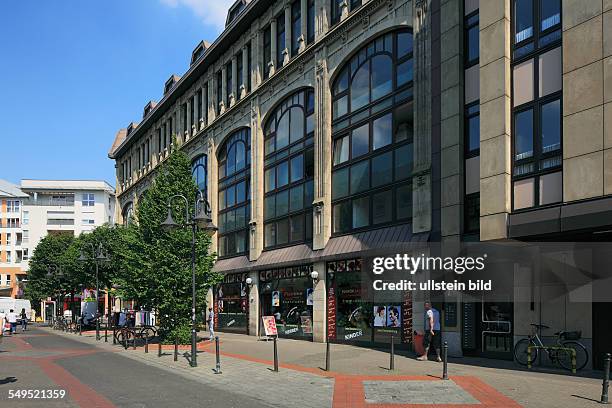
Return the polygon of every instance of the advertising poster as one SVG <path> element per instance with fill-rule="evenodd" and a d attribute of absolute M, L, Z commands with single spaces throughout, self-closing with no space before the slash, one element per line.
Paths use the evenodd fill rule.
<path fill-rule="evenodd" d="M 280 305 L 280 292 L 278 291 L 273 291 L 272 294 L 272 306 L 275 307 L 279 307 Z"/>
<path fill-rule="evenodd" d="M 311 334 L 312 332 L 312 320 L 310 316 L 301 316 L 300 315 L 302 332 L 305 334 Z"/>
<path fill-rule="evenodd" d="M 387 306 L 387 327 L 400 328 L 401 326 L 401 322 L 400 307 L 398 306 Z"/>
<path fill-rule="evenodd" d="M 387 322 L 387 316 L 386 312 L 387 310 L 385 306 L 374 306 L 374 327 L 385 327 Z"/>
<path fill-rule="evenodd" d="M 263 316 L 262 319 L 266 337 L 267 336 L 277 336 L 278 334 L 275 317 L 273 316 Z"/>
<path fill-rule="evenodd" d="M 311 288 L 307 288 L 306 291 L 306 305 L 308 306 L 312 306 L 313 304 L 313 289 Z"/>

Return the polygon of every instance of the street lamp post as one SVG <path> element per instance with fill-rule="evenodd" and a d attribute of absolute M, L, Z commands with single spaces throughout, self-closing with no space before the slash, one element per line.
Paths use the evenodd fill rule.
<path fill-rule="evenodd" d="M 54 264 L 47 266 L 47 272 L 46 277 L 48 278 L 57 277 L 60 285 L 61 286 L 61 281 L 63 280 L 64 274 L 61 267 Z M 61 304 L 61 308 L 62 314 L 63 316 L 63 305 L 61 291 L 61 287 L 59 288 L 58 294 L 59 300 Z"/>
<path fill-rule="evenodd" d="M 190 365 L 197 368 L 197 344 L 196 321 L 196 233 L 198 228 L 202 229 L 207 235 L 211 236 L 216 233 L 217 227 L 212 223 L 210 206 L 202 192 L 198 190 L 194 206 L 193 216 L 189 211 L 189 201 L 184 195 L 178 194 L 170 197 L 167 204 L 168 210 L 168 214 L 166 220 L 161 223 L 162 228 L 168 231 L 183 227 L 191 227 L 192 231 L 191 254 L 192 284 L 192 313 L 191 318 L 192 322 L 191 345 L 191 360 Z M 185 203 L 185 223 L 182 225 L 177 224 L 172 217 L 172 201 L 177 198 L 182 199 Z"/>
<path fill-rule="evenodd" d="M 96 249 L 93 243 L 85 243 L 92 248 L 93 258 L 89 258 L 82 250 L 78 260 L 82 262 L 85 262 L 93 259 L 95 264 L 96 270 L 96 340 L 100 340 L 99 297 L 99 262 L 104 261 L 110 260 L 103 247 L 101 242 Z"/>

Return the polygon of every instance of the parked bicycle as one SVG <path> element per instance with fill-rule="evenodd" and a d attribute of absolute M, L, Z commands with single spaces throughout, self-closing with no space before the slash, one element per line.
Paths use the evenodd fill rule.
<path fill-rule="evenodd" d="M 516 343 L 514 350 L 514 358 L 520 364 L 525 366 L 533 364 L 537 359 L 540 350 L 543 350 L 553 364 L 558 364 L 562 367 L 568 370 L 572 370 L 572 358 L 574 354 L 576 359 L 575 366 L 576 370 L 583 369 L 587 364 L 589 359 L 589 355 L 585 346 L 578 341 L 581 337 L 581 331 L 561 331 L 554 333 L 557 337 L 556 342 L 552 344 L 545 345 L 538 334 L 541 329 L 550 329 L 550 327 L 542 324 L 530 324 L 533 328 L 532 334 Z M 529 361 L 529 356 L 528 347 L 531 347 L 531 361 Z"/>
<path fill-rule="evenodd" d="M 155 327 L 151 326 L 133 327 L 123 326 L 115 328 L 114 333 L 115 338 L 118 343 L 123 344 L 125 338 L 128 342 L 132 342 L 134 337 L 139 338 L 147 338 L 151 341 L 157 334 Z"/>

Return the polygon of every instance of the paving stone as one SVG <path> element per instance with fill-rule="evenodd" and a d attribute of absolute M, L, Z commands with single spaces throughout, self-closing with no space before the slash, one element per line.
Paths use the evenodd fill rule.
<path fill-rule="evenodd" d="M 367 403 L 378 404 L 479 404 L 481 403 L 452 381 L 433 380 L 431 381 L 363 381 L 364 389 Z"/>

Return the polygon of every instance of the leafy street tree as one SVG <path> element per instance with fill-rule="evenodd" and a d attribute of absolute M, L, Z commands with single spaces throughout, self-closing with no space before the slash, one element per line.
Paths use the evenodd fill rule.
<path fill-rule="evenodd" d="M 126 227 L 105 225 L 96 228 L 89 234 L 83 234 L 75 238 L 69 235 L 48 235 L 37 246 L 30 261 L 29 280 L 25 294 L 36 305 L 43 299 L 82 291 L 85 287 L 94 288 L 96 283 L 95 264 L 93 259 L 83 262 L 78 261 L 81 251 L 91 259 L 94 255 L 92 249 L 101 244 L 107 253 L 109 260 L 99 264 L 99 281 L 101 290 L 117 287 L 115 295 L 127 300 L 134 300 L 137 305 L 157 312 L 157 320 L 162 338 L 170 342 L 177 336 L 182 344 L 190 341 L 191 307 L 191 228 L 183 228 L 170 232 L 164 231 L 160 225 L 167 215 L 169 199 L 178 194 L 185 196 L 192 207 L 196 199 L 197 187 L 192 177 L 190 163 L 185 153 L 174 149 L 168 158 L 157 171 L 156 177 L 150 189 L 139 198 L 135 217 Z M 196 299 L 199 313 L 206 309 L 206 292 L 223 278 L 220 274 L 211 271 L 216 255 L 209 253 L 210 239 L 204 232 L 198 232 L 196 238 Z M 172 203 L 172 213 L 175 220 L 181 225 L 185 223 L 185 201 L 176 198 Z M 50 266 L 61 268 L 64 276 L 60 279 L 57 275 L 47 276 Z M 191 206 L 189 212 L 194 212 Z"/>
<path fill-rule="evenodd" d="M 141 196 L 136 209 L 136 218 L 123 232 L 122 241 L 121 270 L 116 280 L 124 297 L 135 301 L 146 308 L 156 310 L 161 336 L 171 341 L 178 335 L 180 343 L 188 343 L 190 334 L 191 302 L 191 228 L 185 228 L 170 232 L 164 231 L 160 225 L 167 215 L 167 204 L 170 197 L 179 194 L 185 195 L 192 206 L 196 199 L 197 187 L 191 175 L 190 163 L 185 153 L 174 149 L 169 157 L 159 169 L 152 186 Z M 206 293 L 210 287 L 221 280 L 221 275 L 212 271 L 215 255 L 209 253 L 210 238 L 203 232 L 198 232 L 196 239 L 196 301 L 200 312 L 206 308 Z M 185 223 L 185 202 L 179 199 L 172 200 L 172 213 L 178 224 Z"/>

